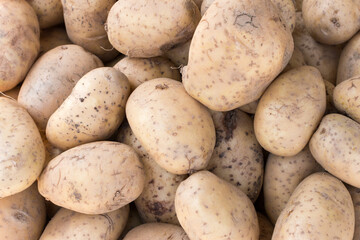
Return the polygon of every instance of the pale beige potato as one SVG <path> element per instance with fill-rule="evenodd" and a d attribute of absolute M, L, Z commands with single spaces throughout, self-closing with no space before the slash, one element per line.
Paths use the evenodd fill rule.
<path fill-rule="evenodd" d="M 0 93 L 0 97 L 5 97 L 15 100 L 17 100 L 21 86 L 21 84 L 17 85 L 14 89 L 13 87 L 12 89 L 2 93 L 1 91 Z"/>
<path fill-rule="evenodd" d="M 164 239 L 173 240 L 189 240 L 188 236 L 186 234 L 182 228 L 176 225 L 169 224 L 163 223 L 146 223 L 148 224 L 143 224 L 131 230 L 123 239 L 124 240 L 166 240 Z"/>
<path fill-rule="evenodd" d="M 130 57 L 146 58 L 158 56 L 162 55 L 179 44 L 185 43 L 186 41 L 190 40 L 200 19 L 200 12 L 195 3 L 191 0 L 166 1 L 148 0 L 146 2 L 135 0 L 128 0 L 126 1 L 117 1 L 110 10 L 107 20 L 107 31 L 110 43 L 120 52 Z"/>
<path fill-rule="evenodd" d="M 75 85 L 71 93 L 64 101 L 61 105 L 50 117 L 46 128 L 46 137 L 52 145 L 60 149 L 68 149 L 82 144 L 101 140 L 105 140 L 112 136 L 119 127 L 125 116 L 125 105 L 130 93 L 130 85 L 126 76 L 116 69 L 109 67 L 101 67 L 90 71 L 83 76 Z"/>
<path fill-rule="evenodd" d="M 39 55 L 41 55 L 50 50 L 56 47 L 63 45 L 70 44 L 72 43 L 67 35 L 65 28 L 61 27 L 53 27 L 51 28 L 45 29 L 40 32 L 40 51 Z"/>
<path fill-rule="evenodd" d="M 126 106 L 126 117 L 133 132 L 147 153 L 163 168 L 169 172 L 175 174 L 183 174 L 192 173 L 206 168 L 212 154 L 215 144 L 215 130 L 213 121 L 209 112 L 205 107 L 187 94 L 181 82 L 166 78 L 158 78 L 146 82 L 142 84 L 133 91 L 128 100 Z"/>
<path fill-rule="evenodd" d="M 18 101 L 21 105 L 25 107 L 36 123 L 41 130 L 45 130 L 48 119 L 69 95 L 79 79 L 85 74 L 91 70 L 103 66 L 103 64 L 99 58 L 92 54 L 86 51 L 82 47 L 75 45 L 62 45 L 47 52 L 38 59 L 29 72 L 20 90 Z"/>
<path fill-rule="evenodd" d="M 0 101 L 1 116 L 0 121 L 0 199 L 20 192 L 31 186 L 36 180 L 42 171 L 45 160 L 45 149 L 38 129 L 33 120 L 24 108 L 23 108 L 15 101 L 1 96 Z"/>
<path fill-rule="evenodd" d="M 207 170 L 213 173 L 217 176 L 236 186 L 249 197 L 252 202 L 255 202 L 262 188 L 264 169 L 264 165 L 262 149 L 255 136 L 253 126 L 253 120 L 245 113 L 238 109 L 227 112 L 216 112 L 212 111 L 212 117 L 215 125 L 216 133 L 216 144 L 211 158 L 207 167 Z"/>
<path fill-rule="evenodd" d="M 53 159 L 49 163 L 42 173 L 38 181 L 39 193 L 56 205 L 81 213 L 88 214 L 101 214 L 119 209 L 137 198 L 143 190 L 145 177 L 143 166 L 134 150 L 129 146 L 117 142 L 103 141 L 99 141 L 78 146 L 64 152 Z"/>
<path fill-rule="evenodd" d="M 360 239 L 360 189 L 352 186 L 346 185 L 347 188 L 352 198 L 353 203 L 354 207 L 355 215 L 355 230 L 353 240 L 357 240 Z"/>
<path fill-rule="evenodd" d="M 286 25 L 281 24 L 285 21 L 276 6 L 267 0 L 245 0 L 240 3 L 236 0 L 230 0 L 226 1 L 216 0 L 209 8 L 198 25 L 191 42 L 188 65 L 183 68 L 182 74 L 184 87 L 191 96 L 209 108 L 216 111 L 229 111 L 259 99 L 267 87 L 284 68 L 290 59 L 293 51 L 293 42 L 291 32 Z"/>
<path fill-rule="evenodd" d="M 242 191 L 226 181 L 207 171 L 201 171 L 192 175 L 187 179 L 181 183 L 177 190 L 175 200 L 175 207 L 178 218 L 181 225 L 191 240 L 220 239 L 255 240 L 259 240 L 259 225 L 255 209 L 250 199 Z"/>
<path fill-rule="evenodd" d="M 0 60 L 0 91 L 3 92 L 10 90 L 23 81 L 27 73 L 37 57 L 40 47 L 40 32 L 39 23 L 35 12 L 31 6 L 24 0 L 1 0 L 0 3 Z"/>
<path fill-rule="evenodd" d="M 275 226 L 272 240 L 314 239 L 329 240 L 337 239 L 346 240 L 352 240 L 353 238 L 355 221 L 353 204 L 349 193 L 341 181 L 327 173 L 314 173 L 302 181 L 294 191 L 285 208 L 281 213 Z"/>
<path fill-rule="evenodd" d="M 360 75 L 360 33 L 357 33 L 346 45 L 341 53 L 337 71 L 337 76 L 336 83 L 337 85 L 346 80 Z"/>
<path fill-rule="evenodd" d="M 263 190 L 264 194 L 264 204 L 267 215 L 273 224 L 275 224 L 281 212 L 285 207 L 292 193 L 302 180 L 313 173 L 318 172 L 323 170 L 321 166 L 316 161 L 311 154 L 308 145 L 302 151 L 294 156 L 288 157 L 282 157 L 271 154 L 269 154 L 266 164 L 264 179 L 264 186 Z"/>
<path fill-rule="evenodd" d="M 35 10 L 39 23 L 41 29 L 43 29 L 55 26 L 64 22 L 63 12 L 63 8 L 61 2 L 61 0 L 26 0 L 33 8 Z"/>
<path fill-rule="evenodd" d="M 313 135 L 309 143 L 310 150 L 313 156 L 320 165 L 327 171 L 341 180 L 360 189 L 360 166 L 359 162 L 360 154 L 358 147 L 360 144 L 360 124 L 347 117 L 336 113 L 324 116 L 317 130 Z"/>
<path fill-rule="evenodd" d="M 262 147 L 271 153 L 280 156 L 293 156 L 297 154 L 306 146 L 322 117 L 326 108 L 326 94 L 325 85 L 320 73 L 316 68 L 309 66 L 304 66 L 289 71 L 280 75 L 269 87 L 262 96 L 257 107 L 254 119 L 254 127 L 256 138 Z"/>
<path fill-rule="evenodd" d="M 294 50 L 290 60 L 288 64 L 283 71 L 284 72 L 291 70 L 291 69 L 307 65 L 305 61 L 305 59 L 303 54 L 298 47 L 294 47 Z"/>
<path fill-rule="evenodd" d="M 333 45 L 340 44 L 350 39 L 360 28 L 360 6 L 356 4 L 354 0 L 329 0 L 325 1 L 321 0 L 303 0 L 302 7 L 302 13 L 306 27 L 312 37 L 317 41 L 324 44 Z"/>
<path fill-rule="evenodd" d="M 129 206 L 127 205 L 115 211 L 102 214 L 94 215 L 90 215 L 79 213 L 63 208 L 59 210 L 47 225 L 39 240 L 61 240 L 68 239 L 75 240 L 96 239 L 115 240 L 119 237 L 125 226 L 129 215 Z"/>
<path fill-rule="evenodd" d="M 257 100 L 255 101 L 254 101 L 245 105 L 244 105 L 238 108 L 240 109 L 240 110 L 250 114 L 255 114 L 258 103 L 258 100 Z"/>
<path fill-rule="evenodd" d="M 64 18 L 67 34 L 72 42 L 82 47 L 88 51 L 98 56 L 102 61 L 109 61 L 115 58 L 119 54 L 109 41 L 106 30 L 106 21 L 111 7 L 115 4 L 116 0 L 61 0 L 64 12 Z"/>
<path fill-rule="evenodd" d="M 171 60 L 177 67 L 182 67 L 187 65 L 188 64 L 189 48 L 190 50 L 191 39 L 186 42 L 181 44 L 166 52 L 165 56 Z"/>
<path fill-rule="evenodd" d="M 259 224 L 260 233 L 259 240 L 271 240 L 273 232 L 274 227 L 270 221 L 266 216 L 259 212 L 257 212 L 257 213 Z"/>
<path fill-rule="evenodd" d="M 118 70 L 125 74 L 129 81 L 132 91 L 141 84 L 146 81 L 157 78 L 170 78 L 176 80 L 181 81 L 181 76 L 179 71 L 174 64 L 168 59 L 163 57 L 145 58 L 132 58 L 126 57 L 117 62 L 113 67 Z"/>

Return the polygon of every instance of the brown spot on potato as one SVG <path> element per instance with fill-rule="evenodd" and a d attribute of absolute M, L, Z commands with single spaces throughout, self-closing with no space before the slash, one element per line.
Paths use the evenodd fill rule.
<path fill-rule="evenodd" d="M 21 212 L 17 212 L 13 214 L 13 217 L 18 221 L 22 223 L 26 223 L 28 221 L 28 217 L 23 213 Z"/>
<path fill-rule="evenodd" d="M 157 216 L 161 216 L 167 212 L 171 210 L 165 207 L 166 204 L 164 202 L 158 201 L 160 202 L 150 202 L 146 203 L 146 207 L 148 208 L 151 213 Z"/>
<path fill-rule="evenodd" d="M 245 13 L 239 13 L 241 14 L 237 14 L 234 23 L 234 25 L 238 25 L 238 26 L 242 27 L 248 24 L 249 25 L 255 28 L 258 28 L 258 26 L 256 26 L 253 22 L 253 18 L 254 20 L 255 16 Z"/>
<path fill-rule="evenodd" d="M 159 89 L 164 90 L 169 88 L 167 84 L 163 83 L 165 84 L 159 84 L 155 86 L 155 89 Z"/>
<path fill-rule="evenodd" d="M 233 136 L 233 130 L 236 129 L 237 123 L 236 117 L 236 113 L 234 109 L 233 111 L 228 111 L 230 112 L 225 113 L 225 118 L 224 116 L 223 124 L 225 128 L 225 134 L 226 132 L 225 140 L 228 140 L 232 138 Z"/>

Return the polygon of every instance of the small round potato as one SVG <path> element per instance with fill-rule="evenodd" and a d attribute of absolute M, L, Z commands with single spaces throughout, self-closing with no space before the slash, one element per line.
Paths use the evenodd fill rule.
<path fill-rule="evenodd" d="M 355 240 L 360 239 L 360 189 L 352 186 L 347 185 L 347 189 L 349 190 L 350 195 L 351 195 L 355 211 L 355 230 L 353 240 Z"/>
<path fill-rule="evenodd" d="M 62 27 L 53 27 L 41 31 L 40 34 L 40 51 L 39 55 L 41 55 L 50 50 L 54 48 L 62 45 L 71 44 L 71 42 L 68 36 L 67 35 L 66 30 Z"/>
<path fill-rule="evenodd" d="M 131 230 L 123 239 L 124 240 L 166 240 L 164 239 L 171 240 L 189 240 L 189 238 L 181 227 L 175 225 L 163 223 L 148 223 L 139 226 Z"/>
<path fill-rule="evenodd" d="M 61 2 L 61 0 L 26 0 L 28 1 L 35 11 L 38 18 L 39 24 L 41 29 L 43 29 L 55 26 L 64 22 L 63 12 L 63 8 Z"/>
<path fill-rule="evenodd" d="M 257 213 L 259 224 L 260 233 L 259 240 L 271 240 L 274 228 L 274 227 L 267 217 L 261 213 L 259 212 L 257 212 Z"/>

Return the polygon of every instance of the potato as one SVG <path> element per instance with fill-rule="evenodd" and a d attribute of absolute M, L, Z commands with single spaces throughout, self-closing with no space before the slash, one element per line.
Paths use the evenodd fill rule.
<path fill-rule="evenodd" d="M 115 142 L 105 141 L 101 141 L 82 145 L 68 150 L 51 160 L 42 173 L 38 181 L 39 192 L 47 199 L 60 206 L 80 213 L 91 214 L 101 214 L 119 209 L 137 198 L 143 190 L 144 182 L 144 169 L 135 151 L 127 145 Z"/>
<path fill-rule="evenodd" d="M 191 240 L 210 239 L 216 239 L 259 240 L 259 226 L 257 216 L 253 205 L 249 198 L 242 191 L 231 184 L 217 177 L 213 174 L 207 171 L 201 171 L 192 175 L 187 179 L 181 183 L 177 190 L 175 200 L 175 208 L 180 223 Z"/>
<path fill-rule="evenodd" d="M 0 101 L 1 116 L 0 119 L 0 177 L 0 199 L 20 192 L 24 190 L 33 184 L 42 171 L 45 159 L 45 149 L 39 132 L 33 120 L 24 108 L 17 104 L 17 102 L 1 96 Z"/>
<path fill-rule="evenodd" d="M 146 82 L 140 85 L 130 96 L 126 105 L 126 114 L 130 127 L 147 153 L 163 168 L 169 172 L 175 174 L 184 174 L 191 173 L 206 168 L 212 154 L 215 144 L 215 128 L 210 114 L 207 109 L 187 94 L 183 86 L 180 82 L 166 78 L 158 78 Z"/>
<path fill-rule="evenodd" d="M 103 67 L 92 70 L 86 74 L 77 82 L 70 95 L 64 101 L 61 105 L 50 117 L 46 128 L 46 136 L 50 143 L 56 147 L 62 149 L 68 149 L 86 143 L 101 140 L 105 140 L 115 133 L 119 127 L 125 116 L 125 105 L 130 93 L 130 85 L 125 75 L 113 68 L 107 67 Z"/>
<path fill-rule="evenodd" d="M 275 226 L 272 240 L 315 239 L 329 240 L 331 239 L 352 240 L 354 232 L 354 210 L 351 198 L 349 193 L 341 181 L 326 173 L 314 173 L 303 180 L 293 193 L 285 208 L 281 213 Z"/>
<path fill-rule="evenodd" d="M 303 0 L 302 9 L 303 16 L 306 27 L 312 37 L 317 41 L 324 44 L 335 45 L 348 41 L 360 28 L 359 19 L 359 7 L 355 0 L 344 0 L 340 1 L 336 0 L 329 0 L 325 1 L 319 0 Z"/>
<path fill-rule="evenodd" d="M 191 96 L 209 108 L 216 111 L 229 111 L 258 99 L 268 86 L 287 64 L 292 54 L 293 48 L 293 43 L 290 30 L 282 24 L 283 20 L 276 7 L 269 0 L 243 0 L 240 5 L 238 0 L 223 1 L 216 0 L 209 8 L 196 29 L 190 47 L 188 66 L 183 68 L 183 83 L 186 90 Z"/>
<path fill-rule="evenodd" d="M 239 110 L 233 110 L 228 112 L 212 112 L 212 115 L 216 131 L 216 141 L 215 148 L 209 163 L 207 169 L 219 177 L 236 186 L 249 197 L 252 202 L 255 202 L 259 194 L 262 187 L 264 169 L 264 165 L 262 149 L 255 137 L 253 126 L 253 120 L 246 114 Z"/>
<path fill-rule="evenodd" d="M 41 130 L 45 130 L 47 122 L 49 118 L 68 96 L 79 79 L 85 74 L 91 70 L 103 66 L 102 62 L 94 55 L 86 51 L 82 47 L 75 45 L 64 45 L 55 48 L 47 52 L 38 59 L 27 76 L 20 90 L 18 101 L 21 105 L 25 107 L 37 124 Z"/>
<path fill-rule="evenodd" d="M 179 67 L 186 66 L 188 63 L 189 47 L 190 49 L 191 40 L 188 41 L 182 44 L 178 45 L 172 49 L 166 52 L 165 56 L 171 60 L 175 65 Z"/>
<path fill-rule="evenodd" d="M 145 176 L 145 184 L 144 189 L 139 197 L 135 201 L 136 206 L 140 215 L 144 222 L 161 222 L 166 223 L 179 224 L 175 211 L 174 202 L 176 190 L 178 186 L 187 176 L 185 175 L 176 175 L 168 172 L 157 164 L 154 159 L 152 159 L 141 145 L 131 130 L 128 124 L 123 124 L 118 135 L 117 140 L 130 146 L 135 150 L 144 166 Z"/>
<path fill-rule="evenodd" d="M 280 75 L 269 87 L 260 99 L 254 118 L 254 128 L 256 137 L 261 146 L 268 151 L 276 155 L 283 156 L 293 156 L 299 153 L 306 145 L 311 137 L 322 117 L 326 108 L 326 93 L 324 83 L 320 73 L 316 68 L 308 66 L 293 69 Z"/>
<path fill-rule="evenodd" d="M 352 198 L 353 203 L 354 207 L 355 215 L 355 230 L 353 240 L 355 240 L 360 239 L 360 189 L 348 185 L 346 186 Z"/>
<path fill-rule="evenodd" d="M 38 18 L 39 24 L 41 29 L 43 29 L 55 26 L 64 22 L 63 12 L 63 8 L 61 2 L 61 0 L 26 0 L 28 1 L 35 11 Z"/>
<path fill-rule="evenodd" d="M 336 83 L 337 85 L 346 80 L 357 76 L 360 75 L 360 57 L 359 59 L 360 53 L 360 33 L 358 33 L 347 43 L 341 54 L 337 71 L 337 76 Z"/>
<path fill-rule="evenodd" d="M 130 57 L 146 58 L 158 56 L 162 55 L 179 44 L 184 43 L 190 40 L 200 19 L 200 12 L 195 3 L 191 0 L 165 1 L 148 0 L 145 2 L 134 0 L 117 1 L 110 10 L 107 20 L 107 30 L 110 43 L 120 52 Z"/>
<path fill-rule="evenodd" d="M 292 193 L 302 180 L 311 174 L 322 170 L 322 167 L 316 162 L 307 145 L 302 151 L 294 156 L 288 157 L 282 157 L 271 154 L 269 154 L 266 164 L 264 180 L 264 202 L 266 213 L 274 225 L 281 212 L 285 207 Z"/>
<path fill-rule="evenodd" d="M 108 14 L 111 8 L 117 0 L 94 0 L 90 1 L 86 0 L 61 0 L 64 11 L 64 17 L 67 34 L 72 42 L 82 47 L 88 51 L 96 55 L 104 61 L 109 61 L 115 58 L 119 54 L 110 43 L 105 29 L 105 25 Z"/>
<path fill-rule="evenodd" d="M 54 48 L 62 45 L 71 44 L 71 42 L 67 35 L 66 30 L 62 27 L 53 27 L 41 31 L 40 34 L 40 51 L 39 55 L 41 55 L 50 50 Z"/>
<path fill-rule="evenodd" d="M 313 135 L 310 141 L 309 146 L 312 154 L 316 160 L 325 170 L 347 183 L 360 189 L 360 164 L 358 163 L 360 156 L 360 154 L 357 150 L 357 146 L 360 145 L 360 140 L 358 136 L 360 135 L 360 125 L 349 118 L 339 114 L 327 114 L 322 120 L 317 130 Z"/>
<path fill-rule="evenodd" d="M 258 100 L 255 101 L 250 103 L 249 103 L 238 108 L 240 109 L 240 110 L 250 114 L 255 114 L 258 103 Z"/>
<path fill-rule="evenodd" d="M 1 0 L 0 3 L 0 60 L 0 91 L 3 92 L 12 89 L 22 81 L 38 55 L 40 47 L 40 34 L 39 23 L 35 12 L 27 2 L 23 0 Z"/>
<path fill-rule="evenodd" d="M 189 239 L 184 231 L 181 227 L 175 225 L 162 223 L 148 223 L 139 226 L 133 229 L 125 236 L 124 240 L 166 240 L 164 239 L 173 240 L 189 240 Z"/>
<path fill-rule="evenodd" d="M 270 222 L 266 216 L 259 212 L 257 212 L 258 219 L 259 223 L 260 235 L 259 240 L 271 240 L 273 232 L 274 227 L 273 226 L 271 222 Z"/>
<path fill-rule="evenodd" d="M 298 47 L 294 47 L 294 50 L 291 58 L 288 64 L 283 71 L 284 72 L 285 72 L 298 67 L 305 66 L 306 64 L 305 59 L 303 54 L 299 49 Z"/>
<path fill-rule="evenodd" d="M 69 239 L 74 240 L 97 239 L 115 240 L 119 237 L 125 226 L 128 218 L 129 210 L 129 206 L 127 205 L 119 209 L 108 213 L 93 215 L 88 215 L 75 212 L 64 208 L 60 209 L 47 225 L 39 240 L 58 240 Z"/>
<path fill-rule="evenodd" d="M 180 72 L 171 61 L 163 57 L 147 58 L 132 58 L 126 57 L 121 59 L 118 63 L 114 65 L 114 68 L 120 71 L 126 75 L 129 81 L 132 91 L 141 84 L 146 81 L 157 78 L 169 78 L 180 81 L 181 79 Z"/>

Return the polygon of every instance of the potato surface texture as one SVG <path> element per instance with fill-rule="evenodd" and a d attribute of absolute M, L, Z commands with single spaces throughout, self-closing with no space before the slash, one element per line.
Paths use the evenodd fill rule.
<path fill-rule="evenodd" d="M 35 11 L 38 18 L 39 24 L 41 29 L 43 29 L 55 26 L 64 22 L 63 12 L 63 8 L 61 2 L 61 0 L 28 0 L 26 1 L 32 6 Z"/>
<path fill-rule="evenodd" d="M 123 239 L 124 240 L 166 240 L 164 239 L 173 240 L 189 240 L 189 238 L 181 227 L 175 225 L 162 223 L 148 223 L 139 226 L 131 230 Z"/>

